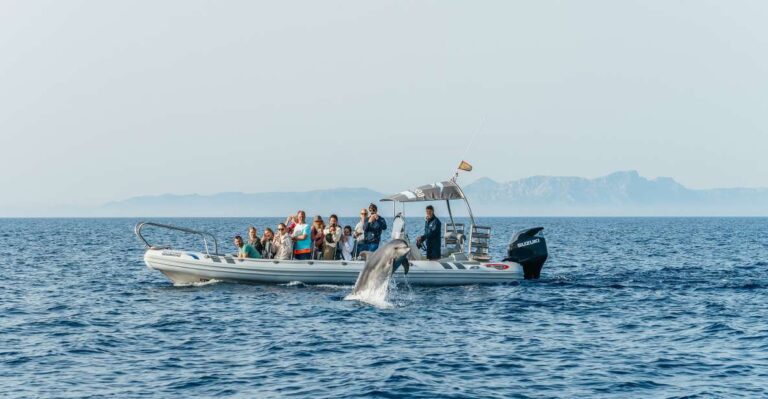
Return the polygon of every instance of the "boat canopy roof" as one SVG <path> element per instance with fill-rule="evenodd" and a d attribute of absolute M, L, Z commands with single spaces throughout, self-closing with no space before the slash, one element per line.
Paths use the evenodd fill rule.
<path fill-rule="evenodd" d="M 443 181 L 421 186 L 410 190 L 403 191 L 380 200 L 383 201 L 410 202 L 429 201 L 454 200 L 465 198 L 461 189 L 454 181 Z"/>

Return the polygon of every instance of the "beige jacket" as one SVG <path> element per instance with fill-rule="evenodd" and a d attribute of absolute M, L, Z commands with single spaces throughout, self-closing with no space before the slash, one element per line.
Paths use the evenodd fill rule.
<path fill-rule="evenodd" d="M 273 242 L 274 247 L 275 245 L 276 253 L 273 259 L 282 260 L 287 260 L 291 258 L 292 251 L 293 247 L 293 242 L 290 235 L 286 233 L 281 236 L 280 234 L 275 235 Z"/>
<path fill-rule="evenodd" d="M 326 246 L 335 247 L 336 247 L 340 240 L 343 233 L 343 227 L 337 225 L 334 233 L 331 233 L 330 226 L 325 228 L 324 232 L 326 236 L 331 235 L 332 237 L 333 243 L 329 243 L 327 240 L 323 242 Z"/>

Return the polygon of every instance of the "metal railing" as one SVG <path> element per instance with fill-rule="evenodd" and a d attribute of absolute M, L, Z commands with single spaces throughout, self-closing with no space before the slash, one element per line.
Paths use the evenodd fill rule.
<path fill-rule="evenodd" d="M 200 231 L 182 227 L 151 222 L 140 222 L 135 227 L 135 233 L 140 240 L 145 244 L 147 248 L 154 249 L 170 249 L 170 246 L 165 247 L 152 245 L 145 239 L 141 233 L 141 230 L 146 226 L 153 226 L 186 233 L 199 235 L 203 241 L 205 249 L 207 255 L 210 256 L 207 238 L 205 237 L 210 237 L 214 244 L 214 254 L 219 254 L 219 249 L 218 242 L 214 235 L 208 232 Z"/>

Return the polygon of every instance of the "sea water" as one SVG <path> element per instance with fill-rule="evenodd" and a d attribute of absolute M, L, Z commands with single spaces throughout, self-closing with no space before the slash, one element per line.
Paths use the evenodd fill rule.
<path fill-rule="evenodd" d="M 768 397 L 768 218 L 484 218 L 479 223 L 493 226 L 493 256 L 501 259 L 514 230 L 542 225 L 551 253 L 540 280 L 507 285 L 443 287 L 411 287 L 401 283 L 390 291 L 389 310 L 343 299 L 352 286 L 210 284 L 175 288 L 161 273 L 147 269 L 142 261 L 143 247 L 133 234 L 134 219 L 0 219 L 0 397 L 400 397 Z M 274 226 L 276 218 L 243 218 L 235 219 L 168 219 L 159 221 L 211 231 L 220 238 L 221 251 L 234 252 L 230 237 L 246 233 L 247 226 Z M 196 250 L 203 248 L 196 239 L 147 229 L 147 238 Z M 424 225 L 419 219 L 410 220 L 409 231 L 412 239 Z"/>

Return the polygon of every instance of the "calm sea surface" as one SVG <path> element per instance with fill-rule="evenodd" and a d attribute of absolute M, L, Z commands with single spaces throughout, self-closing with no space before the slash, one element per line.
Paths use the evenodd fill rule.
<path fill-rule="evenodd" d="M 400 286 L 392 294 L 393 309 L 383 309 L 343 300 L 351 286 L 274 286 L 219 283 L 197 287 L 175 287 L 159 273 L 147 269 L 142 262 L 143 247 L 132 233 L 137 219 L 0 219 L 0 393 L 0 397 L 391 397 L 703 397 L 768 397 L 768 218 L 486 218 L 480 222 L 494 227 L 494 255 L 500 259 L 514 230 L 543 225 L 551 253 L 540 280 L 511 285 L 432 288 Z M 219 236 L 223 249 L 232 253 L 231 236 L 244 233 L 248 225 L 273 226 L 278 219 L 164 219 L 169 223 L 209 230 Z M 157 232 L 153 238 L 198 250 L 197 242 Z M 411 238 L 424 223 L 411 219 Z"/>

